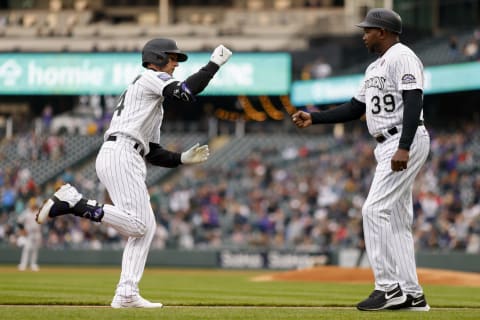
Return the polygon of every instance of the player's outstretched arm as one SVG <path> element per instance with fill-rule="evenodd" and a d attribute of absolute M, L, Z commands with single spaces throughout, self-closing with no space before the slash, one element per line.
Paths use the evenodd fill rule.
<path fill-rule="evenodd" d="M 188 87 L 191 92 L 195 95 L 203 91 L 218 70 L 223 65 L 229 60 L 232 55 L 232 51 L 222 45 L 218 45 L 213 51 L 210 58 L 210 61 L 196 73 L 188 77 L 185 81 L 186 86 Z"/>
<path fill-rule="evenodd" d="M 221 66 L 225 64 L 229 60 L 232 55 L 232 51 L 222 45 L 218 45 L 214 50 L 211 55 L 209 62 L 197 72 L 188 77 L 186 80 L 182 82 L 176 81 L 166 86 L 163 92 L 163 96 L 168 96 L 188 102 L 195 101 L 195 96 L 204 90 Z"/>

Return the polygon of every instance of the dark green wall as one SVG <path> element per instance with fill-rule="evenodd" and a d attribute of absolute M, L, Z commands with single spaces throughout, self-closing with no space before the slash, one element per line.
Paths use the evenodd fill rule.
<path fill-rule="evenodd" d="M 42 249 L 39 254 L 39 265 L 79 265 L 120 266 L 121 262 L 122 250 L 103 250 L 99 251 L 87 250 L 56 250 Z M 219 268 L 219 259 L 217 251 L 210 251 L 152 250 L 148 256 L 147 266 L 176 267 L 211 268 Z M 444 269 L 472 272 L 480 272 L 480 255 L 475 254 L 455 253 L 441 253 L 423 252 L 417 254 L 417 267 Z M 21 250 L 17 248 L 5 247 L 7 248 L 0 248 L 0 264 L 18 264 L 20 258 Z M 336 255 L 332 255 L 330 261 L 331 265 L 337 263 Z"/>
<path fill-rule="evenodd" d="M 39 253 L 39 265 L 121 265 L 122 250 L 102 250 L 98 251 L 92 250 L 57 250 L 41 249 Z M 216 261 L 217 257 L 215 252 L 170 250 L 164 250 L 160 251 L 151 251 L 148 257 L 147 264 L 155 266 L 173 266 L 207 268 L 216 266 Z M 21 249 L 15 248 L 0 248 L 0 264 L 18 264 L 21 253 Z"/>

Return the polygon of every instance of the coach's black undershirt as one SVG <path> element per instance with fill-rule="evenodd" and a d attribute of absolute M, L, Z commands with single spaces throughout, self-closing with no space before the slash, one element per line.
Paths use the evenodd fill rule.
<path fill-rule="evenodd" d="M 421 111 L 423 102 L 422 91 L 418 89 L 413 90 L 406 90 L 402 92 L 403 101 L 404 105 L 403 122 L 402 132 L 399 143 L 399 149 L 409 150 L 412 143 L 417 130 Z"/>
<path fill-rule="evenodd" d="M 359 119 L 366 111 L 366 105 L 359 101 L 353 98 L 348 102 L 340 105 L 334 108 L 325 111 L 319 112 L 311 112 L 312 124 L 327 123 L 333 123 L 346 122 Z"/>

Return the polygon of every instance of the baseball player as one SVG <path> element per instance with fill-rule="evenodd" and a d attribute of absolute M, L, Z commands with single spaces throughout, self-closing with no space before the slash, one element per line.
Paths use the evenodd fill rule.
<path fill-rule="evenodd" d="M 292 115 L 293 122 L 300 128 L 308 127 L 313 124 L 345 122 L 358 119 L 365 115 L 369 132 L 377 142 L 374 152 L 377 163 L 376 169 L 369 193 L 362 209 L 364 235 L 367 254 L 375 276 L 375 288 L 369 297 L 356 306 L 360 310 L 402 309 L 420 311 L 426 311 L 430 309 L 417 278 L 414 251 L 414 243 L 411 230 L 413 219 L 412 191 L 414 180 L 427 158 L 430 146 L 429 135 L 423 124 L 423 88 L 424 82 L 423 65 L 413 51 L 399 41 L 399 35 L 402 30 L 402 22 L 400 16 L 392 10 L 377 8 L 369 10 L 363 22 L 357 25 L 364 30 L 363 40 L 369 51 L 378 55 L 378 59 L 369 65 L 359 91 L 350 101 L 328 111 L 308 113 L 300 111 Z"/>
<path fill-rule="evenodd" d="M 18 218 L 17 221 L 24 234 L 24 240 L 22 244 L 23 245 L 20 262 L 17 268 L 21 271 L 25 271 L 28 265 L 32 271 L 39 271 L 39 267 L 37 262 L 38 258 L 38 254 L 41 242 L 41 227 L 35 221 L 35 217 L 38 210 L 38 206 L 36 198 L 29 198 L 28 205 Z"/>
<path fill-rule="evenodd" d="M 161 38 L 148 41 L 142 50 L 142 65 L 147 69 L 131 83 L 121 96 L 111 121 L 109 129 L 105 132 L 104 141 L 96 160 L 96 169 L 99 179 L 105 186 L 113 203 L 102 205 L 93 200 L 84 199 L 74 187 L 68 184 L 64 185 L 41 207 L 37 216 L 37 223 L 43 223 L 46 219 L 66 214 L 71 214 L 110 225 L 128 238 L 123 254 L 121 275 L 111 306 L 115 308 L 162 308 L 162 303 L 153 303 L 141 297 L 138 285 L 143 273 L 149 248 L 155 232 L 156 224 L 146 184 L 146 162 L 159 166 L 169 167 L 202 162 L 209 157 L 208 145 L 195 145 L 183 153 L 170 152 L 160 147 L 160 130 L 164 113 L 163 100 L 167 97 L 188 103 L 195 101 L 195 95 L 203 91 L 220 67 L 229 60 L 232 52 L 221 44 L 215 48 L 207 64 L 184 81 L 178 81 L 173 78 L 173 73 L 179 62 L 187 61 L 187 55 L 179 50 L 175 41 Z"/>

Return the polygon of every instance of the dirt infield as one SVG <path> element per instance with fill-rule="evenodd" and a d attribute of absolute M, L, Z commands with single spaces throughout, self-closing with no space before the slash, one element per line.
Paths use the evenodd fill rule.
<path fill-rule="evenodd" d="M 253 279 L 256 281 L 272 281 L 279 280 L 288 281 L 327 282 L 360 283 L 373 283 L 373 275 L 370 269 L 360 268 L 343 268 L 332 266 L 319 267 L 294 271 L 282 272 L 269 275 L 264 275 Z M 417 271 L 420 282 L 422 284 L 452 285 L 465 286 L 480 286 L 480 273 L 473 273 L 434 269 L 419 268 Z"/>

